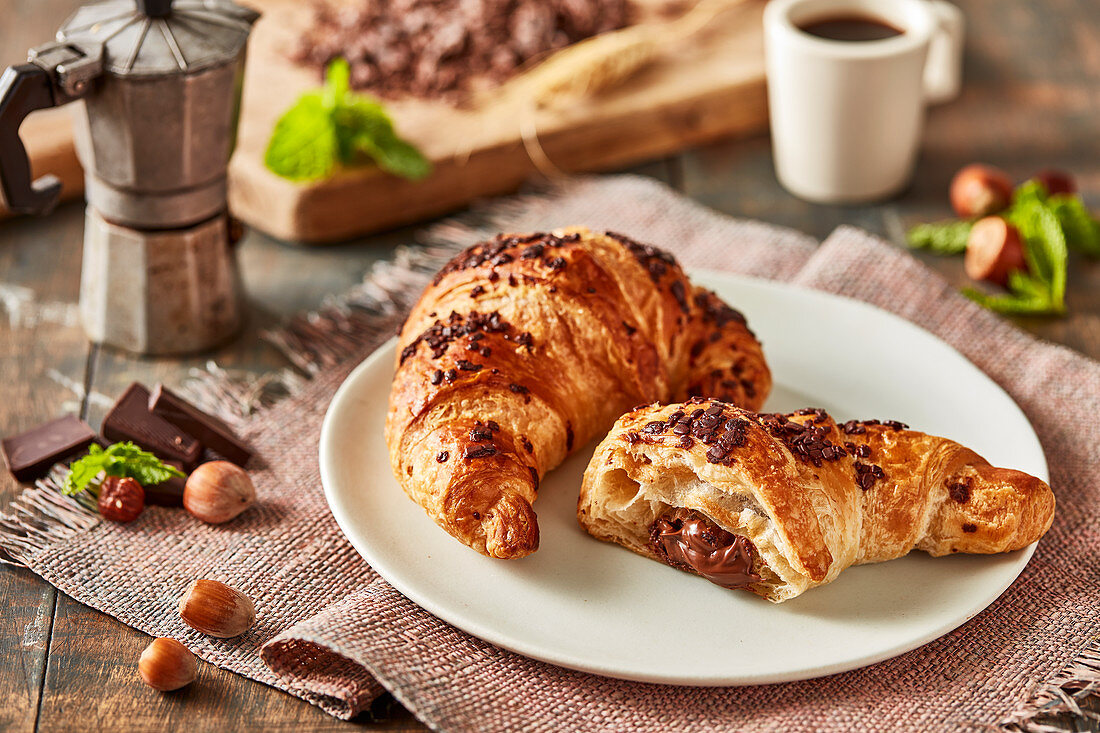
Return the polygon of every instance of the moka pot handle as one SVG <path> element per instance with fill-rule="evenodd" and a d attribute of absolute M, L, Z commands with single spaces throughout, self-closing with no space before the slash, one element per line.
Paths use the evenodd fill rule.
<path fill-rule="evenodd" d="M 31 112 L 64 104 L 83 96 L 90 90 L 92 81 L 102 72 L 103 47 L 99 44 L 73 43 L 51 43 L 31 49 L 28 63 L 9 67 L 0 76 L 0 194 L 9 211 L 16 213 L 49 213 L 59 200 L 61 184 L 57 176 L 47 175 L 32 181 L 29 156 L 19 134 L 20 125 Z"/>

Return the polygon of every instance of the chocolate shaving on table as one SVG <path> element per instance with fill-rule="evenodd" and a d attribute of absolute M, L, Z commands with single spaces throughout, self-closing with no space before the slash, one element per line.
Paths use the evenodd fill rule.
<path fill-rule="evenodd" d="M 510 78 L 525 64 L 548 53 L 597 34 L 627 26 L 631 9 L 627 0 L 393 0 L 365 0 L 343 5 L 326 0 L 315 4 L 313 20 L 290 51 L 292 60 L 316 68 L 320 76 L 329 62 L 338 57 L 348 60 L 351 86 L 388 98 L 408 96 L 459 101 L 476 86 L 494 86 Z"/>

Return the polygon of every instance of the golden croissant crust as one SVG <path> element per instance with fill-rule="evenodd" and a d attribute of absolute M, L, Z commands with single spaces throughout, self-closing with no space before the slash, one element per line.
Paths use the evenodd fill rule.
<path fill-rule="evenodd" d="M 1044 481 L 1019 471 L 994 467 L 972 451 L 952 441 L 910 430 L 900 422 L 850 421 L 839 425 L 821 409 L 808 409 L 784 415 L 755 413 L 713 400 L 698 399 L 682 404 L 640 407 L 621 417 L 598 447 L 585 473 L 578 508 L 579 523 L 593 536 L 732 588 L 744 588 L 777 603 L 829 582 L 850 565 L 895 559 L 917 548 L 937 557 L 952 553 L 995 553 L 1019 549 L 1036 541 L 1050 528 L 1056 500 Z"/>
<path fill-rule="evenodd" d="M 692 285 L 670 254 L 620 235 L 573 228 L 549 233 L 499 236 L 463 251 L 441 270 L 412 310 L 399 335 L 397 367 L 391 390 L 385 433 L 393 471 L 404 490 L 444 529 L 477 551 L 496 558 L 520 558 L 538 549 L 539 533 L 533 507 L 540 479 L 573 451 L 606 431 L 618 416 L 635 404 L 708 395 L 750 408 L 760 407 L 772 385 L 760 346 L 741 315 L 710 292 Z"/>

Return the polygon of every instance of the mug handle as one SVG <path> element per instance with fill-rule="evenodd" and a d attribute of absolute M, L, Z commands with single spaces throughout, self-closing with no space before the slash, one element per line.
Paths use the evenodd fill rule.
<path fill-rule="evenodd" d="M 932 38 L 925 66 L 923 83 L 925 98 L 931 105 L 950 101 L 959 95 L 961 86 L 965 21 L 962 12 L 953 4 L 944 0 L 925 0 L 937 27 Z"/>

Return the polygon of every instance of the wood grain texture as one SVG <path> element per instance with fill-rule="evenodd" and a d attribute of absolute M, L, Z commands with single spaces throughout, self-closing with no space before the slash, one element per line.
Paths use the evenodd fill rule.
<path fill-rule="evenodd" d="M 89 349 L 79 325 L 71 320 L 79 281 L 81 228 L 78 209 L 76 220 L 67 225 L 31 219 L 6 224 L 0 236 L 0 385 L 0 436 L 24 431 L 64 413 L 80 413 L 81 401 L 64 383 L 82 384 Z M 56 592 L 26 570 L 0 565 L 0 595 L 6 607 L 0 619 L 0 713 L 0 730 L 33 731 L 48 650 Z M 0 469 L 0 506 L 6 506 L 22 488 L 6 470 Z M 48 239 L 39 236 L 48 225 L 52 234 Z"/>

